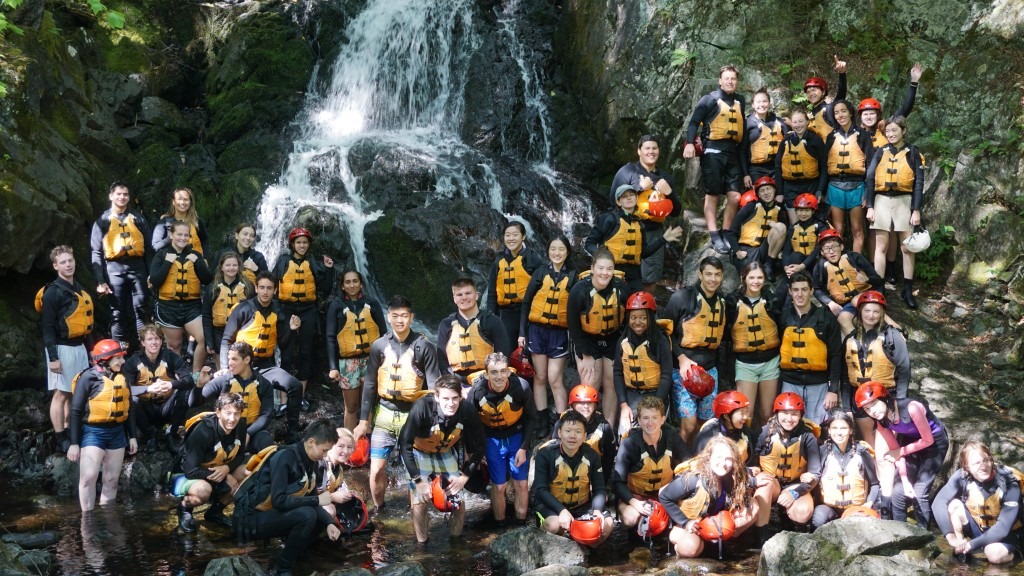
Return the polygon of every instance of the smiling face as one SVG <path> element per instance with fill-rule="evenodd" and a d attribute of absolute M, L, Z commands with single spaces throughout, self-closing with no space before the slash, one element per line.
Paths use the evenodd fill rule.
<path fill-rule="evenodd" d="M 477 307 L 478 297 L 478 293 L 476 289 L 473 285 L 464 285 L 452 288 L 453 300 L 458 310 L 465 315 L 472 315 L 475 311 Z"/>
<path fill-rule="evenodd" d="M 517 254 L 524 242 L 524 235 L 517 226 L 509 226 L 504 230 L 503 241 L 507 249 L 513 254 Z"/>
<path fill-rule="evenodd" d="M 596 410 L 596 403 L 592 402 L 577 402 L 569 406 L 580 413 L 589 422 Z"/>
<path fill-rule="evenodd" d="M 733 411 L 728 417 L 732 428 L 737 430 L 742 429 L 746 422 L 747 416 L 745 409 L 741 408 Z"/>
<path fill-rule="evenodd" d="M 180 251 L 189 245 L 191 236 L 190 226 L 186 224 L 177 224 L 172 226 L 170 232 L 172 245 L 175 249 Z"/>
<path fill-rule="evenodd" d="M 723 444 L 718 444 L 713 448 L 709 458 L 709 467 L 712 473 L 719 478 L 723 478 L 732 473 L 733 470 L 736 465 L 736 461 L 732 451 L 729 447 Z"/>
<path fill-rule="evenodd" d="M 849 441 L 851 436 L 851 427 L 846 421 L 840 418 L 837 418 L 831 422 L 828 429 L 829 436 L 837 445 L 845 447 Z"/>
<path fill-rule="evenodd" d="M 216 409 L 216 414 L 219 425 L 224 431 L 230 433 L 236 428 L 241 418 L 241 413 L 239 409 L 233 405 L 229 404 Z"/>
<path fill-rule="evenodd" d="M 192 201 L 191 194 L 187 191 L 183 190 L 177 190 L 174 194 L 172 202 L 177 216 L 186 216 L 192 205 Z"/>
<path fill-rule="evenodd" d="M 783 410 L 778 412 L 777 413 L 778 420 L 780 427 L 788 432 L 793 431 L 797 426 L 801 420 L 802 416 L 802 412 L 797 410 Z"/>
<path fill-rule="evenodd" d="M 244 357 L 235 350 L 228 350 L 228 371 L 234 376 L 246 375 L 251 364 L 251 357 Z"/>
<path fill-rule="evenodd" d="M 639 310 L 631 310 L 629 313 L 629 326 L 637 336 L 642 336 L 647 332 L 649 324 L 648 319 L 648 311 L 643 309 Z"/>
<path fill-rule="evenodd" d="M 498 392 L 503 392 L 508 386 L 511 373 L 506 362 L 492 362 L 486 366 L 485 377 L 491 390 Z"/>
<path fill-rule="evenodd" d="M 808 116 L 802 112 L 794 112 L 791 116 L 790 120 L 792 129 L 799 135 L 803 135 L 807 129 L 808 125 Z"/>
<path fill-rule="evenodd" d="M 361 293 L 363 286 L 359 274 L 353 271 L 345 272 L 342 282 L 342 287 L 343 291 L 349 298 L 354 299 Z"/>
<path fill-rule="evenodd" d="M 759 92 L 754 95 L 752 105 L 755 112 L 759 117 L 765 117 L 770 109 L 771 103 L 769 96 L 763 92 Z"/>
<path fill-rule="evenodd" d="M 122 212 L 127 208 L 130 198 L 130 196 L 128 188 L 123 186 L 118 186 L 111 191 L 108 196 L 112 206 L 115 208 L 118 213 Z"/>
<path fill-rule="evenodd" d="M 724 271 L 714 266 L 707 265 L 702 268 L 698 274 L 700 285 L 705 294 L 711 295 L 715 293 L 721 285 Z"/>
<path fill-rule="evenodd" d="M 249 250 L 255 242 L 256 237 L 256 233 L 254 228 L 247 226 L 235 233 L 236 244 L 240 252 L 244 252 Z"/>
<path fill-rule="evenodd" d="M 637 195 L 634 191 L 626 190 L 619 198 L 616 203 L 624 212 L 629 213 L 633 212 L 637 205 Z"/>
<path fill-rule="evenodd" d="M 980 449 L 969 449 L 965 456 L 965 469 L 974 479 L 980 482 L 985 482 L 991 479 L 995 473 L 995 468 L 992 458 Z"/>
<path fill-rule="evenodd" d="M 584 425 L 578 422 L 565 422 L 560 427 L 558 431 L 559 440 L 564 450 L 571 453 L 575 453 L 580 448 L 584 441 L 586 436 L 586 430 Z"/>
<path fill-rule="evenodd" d="M 334 465 L 341 464 L 347 462 L 349 458 L 355 449 L 355 444 L 352 438 L 343 434 L 339 434 L 339 439 L 328 452 L 327 457 L 330 462 Z"/>
<path fill-rule="evenodd" d="M 160 351 L 163 344 L 163 340 L 155 330 L 151 330 L 146 332 L 141 342 L 146 355 L 154 359 Z"/>
<path fill-rule="evenodd" d="M 809 102 L 813 105 L 815 105 L 822 101 L 824 94 L 820 87 L 813 86 L 805 88 L 805 94 Z"/>
<path fill-rule="evenodd" d="M 862 325 L 865 330 L 869 330 L 878 326 L 885 314 L 885 309 L 880 304 L 872 303 L 862 304 L 860 308 L 860 316 Z"/>
<path fill-rule="evenodd" d="M 744 278 L 744 283 L 746 287 L 747 296 L 755 297 L 760 295 L 760 293 L 764 285 L 765 279 L 764 271 L 756 268 L 749 271 Z"/>
<path fill-rule="evenodd" d="M 660 154 L 660 151 L 658 143 L 654 141 L 646 141 L 638 149 L 638 155 L 640 163 L 649 170 L 655 167 Z"/>
<path fill-rule="evenodd" d="M 738 74 L 730 70 L 725 70 L 720 73 L 718 82 L 719 86 L 723 92 L 730 94 L 734 93 L 737 87 L 738 81 Z"/>
<path fill-rule="evenodd" d="M 835 119 L 839 125 L 845 129 L 851 125 L 852 119 L 851 112 L 845 103 L 836 103 L 833 108 L 833 112 Z"/>
<path fill-rule="evenodd" d="M 810 304 L 811 288 L 810 284 L 805 281 L 799 281 L 791 284 L 790 286 L 789 293 L 795 307 L 799 309 L 803 309 Z"/>
<path fill-rule="evenodd" d="M 666 417 L 659 410 L 647 408 L 641 408 L 638 420 L 641 429 L 646 436 L 651 437 L 658 433 L 665 421 Z"/>
<path fill-rule="evenodd" d="M 404 308 L 396 308 L 394 309 L 389 309 L 387 319 L 394 333 L 400 337 L 400 339 L 409 333 L 412 321 L 414 316 L 410 309 Z"/>
<path fill-rule="evenodd" d="M 591 269 L 592 286 L 598 290 L 603 290 L 611 283 L 615 269 L 613 260 L 606 258 L 599 258 L 593 262 Z"/>
<path fill-rule="evenodd" d="M 299 237 L 295 238 L 292 244 L 292 248 L 294 252 L 297 256 L 301 257 L 305 256 L 308 251 L 310 246 L 310 242 L 309 238 L 304 236 Z"/>
<path fill-rule="evenodd" d="M 221 265 L 221 272 L 224 280 L 228 282 L 232 282 L 238 277 L 238 273 L 240 268 L 240 264 L 238 258 L 230 257 L 224 260 Z"/>
<path fill-rule="evenodd" d="M 564 264 L 567 258 L 568 252 L 568 248 L 561 239 L 556 238 L 549 243 L 548 250 L 548 257 L 551 262 L 557 266 Z"/>
<path fill-rule="evenodd" d="M 861 112 L 860 116 L 861 124 L 867 128 L 871 128 L 877 125 L 878 121 L 878 111 L 872 109 Z"/>
<path fill-rule="evenodd" d="M 458 410 L 461 399 L 461 394 L 457 391 L 446 388 L 438 388 L 435 392 L 440 410 L 441 414 L 447 417 L 451 417 L 455 415 Z"/>
<path fill-rule="evenodd" d="M 904 130 L 897 123 L 888 123 L 885 128 L 885 135 L 888 142 L 897 147 L 902 147 L 904 136 Z"/>

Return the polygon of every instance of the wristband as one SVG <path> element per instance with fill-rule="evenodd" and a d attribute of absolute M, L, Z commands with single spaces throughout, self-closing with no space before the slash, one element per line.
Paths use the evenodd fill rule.
<path fill-rule="evenodd" d="M 799 492 L 795 489 L 789 489 L 789 491 L 793 498 L 796 499 L 800 498 L 800 496 Z"/>
<path fill-rule="evenodd" d="M 422 476 L 418 476 L 414 478 L 413 479 L 413 483 L 417 485 L 423 482 L 424 482 L 424 480 Z"/>

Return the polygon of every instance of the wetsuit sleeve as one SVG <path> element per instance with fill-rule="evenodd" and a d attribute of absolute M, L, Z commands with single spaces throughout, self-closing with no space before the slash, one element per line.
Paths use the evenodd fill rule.
<path fill-rule="evenodd" d="M 872 262 L 860 253 L 854 252 L 848 252 L 848 257 L 855 267 L 866 274 L 869 283 L 872 289 L 878 291 L 884 291 L 884 280 L 876 271 Z"/>
<path fill-rule="evenodd" d="M 94 378 L 90 375 L 94 373 L 94 369 L 91 368 L 80 376 L 72 396 L 70 404 L 68 433 L 72 445 L 79 445 L 83 431 L 83 427 L 86 409 Z"/>
<path fill-rule="evenodd" d="M 768 426 L 767 424 L 761 428 L 755 446 L 754 453 L 757 457 L 765 453 L 767 449 L 770 436 L 768 432 Z"/>
<path fill-rule="evenodd" d="M 281 453 L 271 460 L 271 502 L 274 509 L 280 511 L 287 511 L 307 506 L 319 507 L 318 495 L 303 496 L 294 496 L 288 491 L 293 481 L 293 474 L 301 471 L 302 467 L 297 454 L 294 450 L 281 448 Z"/>
<path fill-rule="evenodd" d="M 205 224 L 202 219 L 197 218 L 197 222 L 196 227 L 202 253 L 207 261 L 208 262 L 213 262 L 216 266 L 216 260 L 211 260 L 209 257 L 210 253 L 209 248 L 209 239 L 207 230 Z"/>
<path fill-rule="evenodd" d="M 590 467 L 589 471 L 591 494 L 591 510 L 603 511 L 607 501 L 607 494 L 605 476 L 605 466 L 614 466 L 614 453 L 609 454 L 605 453 L 602 457 L 603 462 L 601 468 Z"/>
<path fill-rule="evenodd" d="M 671 460 L 673 467 L 678 464 L 689 459 L 694 455 L 687 444 L 677 434 L 675 429 L 669 426 L 662 426 L 663 434 L 669 434 L 668 439 L 668 446 L 672 451 L 673 456 Z"/>
<path fill-rule="evenodd" d="M 874 153 L 866 171 L 865 180 L 865 185 L 864 200 L 866 208 L 873 208 L 875 184 L 875 175 L 883 154 L 884 148 L 874 149 Z"/>
<path fill-rule="evenodd" d="M 729 234 L 724 235 L 732 248 L 733 254 L 742 248 L 739 243 L 739 235 L 743 225 L 755 214 L 757 202 L 752 202 L 740 208 L 730 225 L 728 229 Z"/>
<path fill-rule="evenodd" d="M 678 476 L 671 482 L 661 489 L 659 493 L 659 500 L 662 505 L 675 525 L 682 527 L 686 527 L 691 520 L 684 515 L 678 503 L 692 496 L 697 489 L 698 479 L 696 475 L 686 473 Z"/>
<path fill-rule="evenodd" d="M 492 263 L 488 277 L 488 286 L 486 304 L 486 308 L 493 313 L 498 314 L 497 293 L 498 265 L 501 256 L 500 252 L 499 254 Z"/>
<path fill-rule="evenodd" d="M 161 287 L 166 279 L 171 266 L 171 263 L 166 260 L 167 250 L 162 250 L 157 252 L 153 260 L 149 269 L 150 282 L 154 291 L 159 291 Z"/>
<path fill-rule="evenodd" d="M 687 127 L 685 144 L 693 144 L 701 129 L 701 125 L 713 112 L 717 110 L 716 101 L 711 94 L 707 94 L 700 99 L 691 116 L 689 123 Z"/>
<path fill-rule="evenodd" d="M 540 269 L 533 274 L 527 287 L 521 307 L 520 325 L 519 333 L 521 337 L 526 337 L 528 334 L 529 316 L 533 300 L 542 284 L 545 271 Z M 518 342 L 511 343 L 518 346 Z"/>
<path fill-rule="evenodd" d="M 567 304 L 567 319 L 569 335 L 572 342 L 572 347 L 577 358 L 585 356 L 596 356 L 599 352 L 584 332 L 582 326 L 581 313 L 585 312 L 586 306 L 586 291 L 582 289 L 577 290 L 575 287 L 570 292 Z"/>
<path fill-rule="evenodd" d="M 151 237 L 151 231 L 148 222 L 142 214 L 132 211 L 131 213 L 135 219 L 136 224 L 139 229 L 143 239 Z M 144 263 L 146 271 L 150 269 L 156 251 L 149 246 L 143 243 L 144 253 Z"/>
<path fill-rule="evenodd" d="M 817 262 L 821 260 L 820 251 L 820 247 L 817 243 L 809 255 L 805 258 L 803 263 L 805 267 L 805 270 L 812 270 Z M 820 223 L 815 226 L 815 237 L 827 226 L 824 223 Z"/>
<path fill-rule="evenodd" d="M 248 424 L 247 432 L 251 436 L 264 430 L 269 425 L 274 406 L 273 385 L 259 376 L 257 376 L 260 382 L 258 386 L 258 392 L 261 404 L 259 413 L 255 421 Z"/>
<path fill-rule="evenodd" d="M 616 455 L 618 451 L 618 437 L 616 433 L 609 422 L 605 422 L 600 425 L 605 429 L 601 440 L 601 453 L 602 469 L 608 473 L 602 473 L 602 488 L 608 483 L 604 480 L 609 477 L 614 468 Z"/>
<path fill-rule="evenodd" d="M 925 449 L 932 445 L 934 441 L 924 406 L 918 402 L 914 401 L 909 403 L 907 410 L 920 436 L 918 440 L 900 448 L 900 455 L 903 457 Z"/>
<path fill-rule="evenodd" d="M 840 73 L 837 88 L 836 96 L 834 100 L 839 100 L 847 98 L 847 77 L 846 73 Z"/>
<path fill-rule="evenodd" d="M 911 113 L 915 102 L 918 85 L 917 83 L 911 82 L 908 86 L 904 101 L 891 118 L 898 116 L 908 117 Z"/>
<path fill-rule="evenodd" d="M 821 456 L 817 440 L 812 433 L 808 431 L 802 434 L 800 441 L 807 461 L 807 472 L 813 474 L 816 478 L 820 478 L 821 468 Z M 808 493 L 816 485 L 816 481 L 809 484 L 801 483 L 793 487 L 801 496 Z"/>
<path fill-rule="evenodd" d="M 584 252 L 591 258 L 598 248 L 602 245 L 614 234 L 618 221 L 615 213 L 611 212 L 605 212 L 598 215 L 593 226 L 584 243 Z"/>
<path fill-rule="evenodd" d="M 626 481 L 629 472 L 634 464 L 633 458 L 636 451 L 633 449 L 634 441 L 632 435 L 622 440 L 619 451 L 616 456 L 611 477 L 611 488 L 614 494 L 618 497 L 619 501 L 625 504 L 629 503 L 633 496 L 629 488 Z"/>
<path fill-rule="evenodd" d="M 837 319 L 829 312 L 825 310 L 820 310 L 825 324 L 826 343 L 827 349 L 829 372 L 828 392 L 837 393 L 838 395 L 841 376 L 844 366 L 844 350 L 842 346 L 842 340 L 841 331 Z"/>
<path fill-rule="evenodd" d="M 166 356 L 169 364 L 170 372 L 175 379 L 171 381 L 173 390 L 192 390 L 195 386 L 195 382 L 193 378 L 191 366 L 179 355 L 171 351 L 167 351 Z"/>
<path fill-rule="evenodd" d="M 334 291 L 336 284 L 336 267 L 328 267 L 320 260 L 316 260 L 310 259 L 313 270 L 316 283 L 316 291 L 319 302 L 325 302 Z"/>
<path fill-rule="evenodd" d="M 663 230 L 659 227 L 650 233 L 645 226 L 641 228 L 642 248 L 641 257 L 648 257 L 666 245 L 667 243 L 663 235 Z"/>
<path fill-rule="evenodd" d="M 909 386 L 911 371 L 910 359 L 905 338 L 900 332 L 891 326 L 885 331 L 883 343 L 883 350 L 895 367 L 896 398 L 901 399 L 907 397 Z"/>
<path fill-rule="evenodd" d="M 194 270 L 196 275 L 200 281 L 201 284 L 205 285 L 211 283 L 214 277 L 206 261 L 200 253 L 194 251 L 190 251 L 198 257 L 194 265 Z"/>
<path fill-rule="evenodd" d="M 199 422 L 189 435 L 185 443 L 181 470 L 187 478 L 194 480 L 206 479 L 212 473 L 205 467 L 201 466 L 209 447 L 214 444 L 214 431 L 203 422 Z"/>
<path fill-rule="evenodd" d="M 438 348 L 420 335 L 421 344 L 420 363 L 421 369 L 424 375 L 426 385 L 428 390 L 434 390 L 434 385 L 441 374 L 438 357 Z"/>
<path fill-rule="evenodd" d="M 820 258 L 813 268 L 812 275 L 812 281 L 814 289 L 814 295 L 821 303 L 826 308 L 833 301 L 826 289 L 827 283 L 827 273 L 825 267 L 825 260 Z"/>
<path fill-rule="evenodd" d="M 989 544 L 1001 542 L 1009 535 L 1015 522 L 1017 521 L 1020 510 L 1021 492 L 1020 486 L 1016 480 L 1007 482 L 1006 489 L 1002 497 L 1000 511 L 996 523 L 983 532 L 980 536 L 971 540 L 971 550 L 981 550 Z"/>
<path fill-rule="evenodd" d="M 880 486 L 876 471 L 876 464 L 874 459 L 866 449 L 860 451 L 860 456 L 862 460 L 862 469 L 868 484 L 869 490 L 865 504 L 870 507 L 874 507 L 874 504 L 877 500 L 880 493 Z M 824 465 L 824 458 L 822 458 L 822 465 Z"/>
<path fill-rule="evenodd" d="M 701 425 L 696 436 L 695 446 L 695 450 L 698 454 L 702 451 L 709 441 L 715 437 L 716 433 L 716 428 L 719 426 L 716 419 L 716 425 L 709 426 L 705 425 Z"/>
<path fill-rule="evenodd" d="M 155 253 L 169 246 L 170 244 L 170 240 L 165 220 L 162 218 L 156 222 L 152 232 L 150 246 L 153 252 Z"/>
<path fill-rule="evenodd" d="M 414 454 L 414 442 L 420 429 L 429 429 L 431 420 L 429 412 L 434 408 L 434 404 L 423 398 L 415 402 L 409 413 L 407 420 L 400 433 L 398 444 L 402 461 L 410 478 L 415 478 L 420 475 Z"/>
<path fill-rule="evenodd" d="M 741 133 L 741 139 L 736 154 L 740 167 L 742 177 L 750 175 L 748 157 L 743 151 L 750 151 L 748 132 L 744 129 Z M 740 102 L 740 116 L 745 118 L 747 113 L 746 102 L 744 98 L 738 94 L 734 97 Z"/>
<path fill-rule="evenodd" d="M 388 325 L 382 307 L 375 301 L 367 300 L 370 304 L 371 318 L 377 326 L 378 330 L 381 335 L 386 334 L 388 330 Z"/>
<path fill-rule="evenodd" d="M 661 367 L 660 380 L 656 393 L 657 397 L 661 399 L 665 404 L 666 408 L 671 406 L 670 399 L 670 395 L 672 383 L 672 372 L 674 368 L 674 359 L 671 353 L 672 349 L 671 344 L 668 337 L 659 330 L 657 338 L 658 344 L 658 361 Z"/>
<path fill-rule="evenodd" d="M 362 394 L 359 416 L 360 421 L 368 421 L 377 402 L 378 372 L 383 355 L 381 348 L 387 340 L 379 339 L 371 346 L 364 378 L 364 384 Z"/>
<path fill-rule="evenodd" d="M 681 320 L 690 317 L 692 313 L 689 308 L 689 303 L 693 302 L 694 298 L 694 287 L 685 287 L 672 295 L 665 309 L 663 318 L 671 319 L 674 327 L 674 336 L 678 332 L 680 337 L 672 338 L 672 354 L 674 358 L 677 358 L 685 352 L 680 344 L 682 340 L 681 335 Z"/>
<path fill-rule="evenodd" d="M 514 347 L 510 340 L 504 325 L 498 316 L 493 314 L 486 315 L 487 328 L 495 351 L 500 351 L 508 357 L 510 356 Z M 439 361 L 441 352 L 438 348 Z"/>
<path fill-rule="evenodd" d="M 749 143 L 754 141 L 761 136 L 761 126 L 756 117 L 755 113 L 751 113 L 745 120 L 744 128 L 747 145 L 742 147 L 741 153 L 748 167 L 752 164 L 751 147 Z"/>
<path fill-rule="evenodd" d="M 211 284 L 202 291 L 202 320 L 204 336 L 207 347 L 219 350 L 220 342 L 214 342 L 213 313 L 213 304 L 216 297 L 217 285 Z"/>
<path fill-rule="evenodd" d="M 93 275 L 97 285 L 107 283 L 106 263 L 103 248 L 103 239 L 105 232 L 102 225 L 105 224 L 109 227 L 109 222 L 102 215 L 92 226 L 90 237 L 90 244 L 91 264 Z"/>
<path fill-rule="evenodd" d="M 59 327 L 58 329 L 59 316 L 62 306 L 63 298 L 60 293 L 61 289 L 55 285 L 51 284 L 45 288 L 42 300 L 42 323 L 43 341 L 48 357 L 51 361 L 59 359 L 58 356 L 57 344 L 59 339 Z"/>
<path fill-rule="evenodd" d="M 945 536 L 954 532 L 948 509 L 949 504 L 955 499 L 959 498 L 964 488 L 964 479 L 962 470 L 958 469 L 951 474 L 949 479 L 943 487 L 937 493 L 932 503 L 932 510 L 935 522 L 940 532 Z"/>
<path fill-rule="evenodd" d="M 808 148 L 813 149 L 818 165 L 819 177 L 817 191 L 819 199 L 825 198 L 829 179 L 827 162 L 828 154 L 823 140 L 814 133 L 814 137 L 808 137 Z M 831 110 L 831 104 L 828 109 Z"/>
<path fill-rule="evenodd" d="M 226 322 L 219 347 L 220 365 L 222 368 L 228 366 L 228 348 L 233 344 L 238 333 L 242 326 L 249 320 L 251 306 L 242 304 L 235 307 L 230 313 Z"/>
<path fill-rule="evenodd" d="M 276 345 L 278 349 L 283 350 L 288 348 L 290 342 L 294 332 L 298 332 L 298 330 L 293 331 L 290 326 L 290 315 L 286 314 L 278 307 L 276 311 L 277 313 L 277 323 L 276 330 L 278 339 Z M 299 329 L 301 331 L 301 325 Z"/>
<path fill-rule="evenodd" d="M 539 414 L 533 396 L 532 388 L 528 386 L 522 388 L 524 400 L 523 402 L 525 414 L 525 420 L 522 432 L 522 441 L 520 448 L 529 452 L 531 443 L 538 425 Z M 520 387 L 526 381 L 519 378 Z"/>
<path fill-rule="evenodd" d="M 919 150 L 915 146 L 911 146 L 907 156 L 914 171 L 915 176 L 911 204 L 911 210 L 920 210 L 923 199 L 924 173 L 922 158 Z"/>
<path fill-rule="evenodd" d="M 484 428 L 474 407 L 468 402 L 464 400 L 459 404 L 462 412 L 461 421 L 463 423 L 465 435 L 463 437 L 466 455 L 466 459 L 460 468 L 461 472 L 468 476 L 476 469 L 484 458 L 486 450 L 485 440 L 486 436 Z"/>
<path fill-rule="evenodd" d="M 325 338 L 328 366 L 329 370 L 337 370 L 339 367 L 339 348 L 337 338 L 338 333 L 342 330 L 346 322 L 346 316 L 342 312 L 343 306 L 340 299 L 335 299 L 330 303 L 325 320 Z"/>
<path fill-rule="evenodd" d="M 190 407 L 195 407 L 199 406 L 209 399 L 218 397 L 225 389 L 230 376 L 218 376 L 201 387 L 196 386 L 190 392 L 188 403 Z"/>
<path fill-rule="evenodd" d="M 623 355 L 622 342 L 628 338 L 624 332 L 615 346 L 615 355 L 613 361 L 613 381 L 618 404 L 622 404 L 627 402 L 624 378 Z"/>

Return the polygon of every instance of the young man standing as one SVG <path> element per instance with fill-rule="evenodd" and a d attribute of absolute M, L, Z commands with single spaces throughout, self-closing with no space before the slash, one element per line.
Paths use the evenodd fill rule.
<path fill-rule="evenodd" d="M 464 385 L 464 392 L 468 395 L 471 384 L 468 380 L 469 375 L 483 369 L 485 357 L 496 351 L 507 355 L 511 353 L 511 346 L 504 325 L 499 317 L 489 311 L 480 309 L 478 303 L 478 292 L 472 280 L 468 278 L 459 278 L 452 283 L 453 300 L 457 308 L 456 312 L 442 320 L 438 328 L 438 361 L 440 373 L 454 373 Z"/>

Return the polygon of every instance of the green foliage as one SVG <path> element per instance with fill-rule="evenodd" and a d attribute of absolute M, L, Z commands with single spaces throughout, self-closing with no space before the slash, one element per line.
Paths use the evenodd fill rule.
<path fill-rule="evenodd" d="M 677 48 L 672 53 L 670 64 L 671 67 L 676 68 L 684 66 L 697 57 L 696 53 L 681 48 Z"/>
<path fill-rule="evenodd" d="M 100 0 L 86 0 L 95 16 L 104 15 L 107 23 L 111 28 L 118 29 L 123 29 L 125 25 L 125 15 L 121 12 L 110 9 L 103 4 Z"/>
<path fill-rule="evenodd" d="M 914 270 L 914 277 L 928 283 L 940 278 L 951 266 L 954 248 L 958 245 L 955 235 L 955 229 L 951 226 L 945 225 L 931 231 L 931 244 L 927 250 L 916 255 Z"/>
<path fill-rule="evenodd" d="M 956 166 L 956 145 L 947 129 L 943 128 L 932 132 L 922 143 L 920 147 L 931 151 L 930 155 L 934 158 L 933 162 L 941 168 L 946 178 L 951 178 Z"/>

